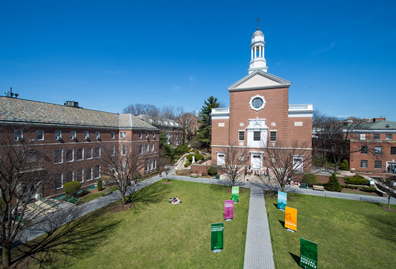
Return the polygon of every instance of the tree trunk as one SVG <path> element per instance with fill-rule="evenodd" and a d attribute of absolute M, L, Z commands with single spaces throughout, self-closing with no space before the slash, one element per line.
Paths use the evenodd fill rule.
<path fill-rule="evenodd" d="M 281 191 L 284 192 L 285 187 L 286 186 L 282 184 L 281 187 Z"/>
<path fill-rule="evenodd" d="M 8 244 L 6 245 L 2 245 L 2 249 L 3 263 L 3 268 L 9 268 L 11 264 L 11 249 L 9 245 Z"/>
<path fill-rule="evenodd" d="M 390 193 L 388 193 L 388 209 L 390 209 L 390 203 L 391 197 Z"/>
<path fill-rule="evenodd" d="M 124 207 L 125 203 L 125 193 L 122 193 L 121 191 L 121 195 L 122 207 Z"/>

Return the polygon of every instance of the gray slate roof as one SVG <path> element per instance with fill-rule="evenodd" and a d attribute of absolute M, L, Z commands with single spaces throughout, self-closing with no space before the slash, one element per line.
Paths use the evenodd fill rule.
<path fill-rule="evenodd" d="M 158 130 L 155 127 L 145 122 L 130 114 L 119 114 L 73 107 L 15 98 L 4 97 L 0 96 L 0 123 L 23 123 L 57 125 L 74 125 L 94 127 L 116 128 L 145 129 Z"/>
<path fill-rule="evenodd" d="M 362 123 L 354 124 L 355 126 L 352 127 L 352 129 L 357 130 L 396 130 L 396 122 L 394 121 L 378 121 L 376 122 L 366 122 Z"/>

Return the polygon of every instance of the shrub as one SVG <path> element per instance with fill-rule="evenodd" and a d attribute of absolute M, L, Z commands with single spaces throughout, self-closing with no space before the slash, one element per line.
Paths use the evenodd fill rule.
<path fill-rule="evenodd" d="M 193 156 L 195 157 L 195 161 L 197 162 L 204 159 L 204 156 L 200 154 L 188 154 L 186 157 L 187 160 L 191 163 L 192 163 Z"/>
<path fill-rule="evenodd" d="M 177 154 L 181 155 L 190 151 L 189 147 L 187 145 L 183 144 L 184 145 L 180 145 L 176 147 L 175 152 Z"/>
<path fill-rule="evenodd" d="M 195 154 L 199 154 L 199 150 L 197 148 L 194 152 Z"/>
<path fill-rule="evenodd" d="M 102 190 L 102 180 L 99 179 L 97 183 L 97 190 L 100 191 Z"/>
<path fill-rule="evenodd" d="M 188 167 L 190 165 L 190 161 L 187 160 L 184 165 L 184 167 Z"/>
<path fill-rule="evenodd" d="M 344 159 L 342 163 L 339 165 L 339 169 L 342 170 L 349 171 L 349 165 L 348 160 Z"/>
<path fill-rule="evenodd" d="M 308 173 L 304 175 L 303 178 L 301 182 L 303 183 L 307 183 L 309 186 L 316 185 L 318 182 L 316 175 L 315 175 L 311 173 Z"/>
<path fill-rule="evenodd" d="M 202 172 L 202 176 L 206 176 L 206 172 Z"/>
<path fill-rule="evenodd" d="M 218 169 L 216 167 L 212 166 L 211 165 L 208 169 L 208 174 L 211 176 L 213 176 L 217 174 L 218 173 Z"/>
<path fill-rule="evenodd" d="M 63 188 L 66 194 L 71 195 L 73 195 L 77 193 L 81 188 L 81 183 L 78 181 L 73 181 L 64 184 Z"/>
<path fill-rule="evenodd" d="M 346 185 L 342 185 L 343 188 L 352 189 L 358 189 L 359 187 L 360 186 Z"/>
<path fill-rule="evenodd" d="M 361 176 L 355 175 L 357 176 L 351 177 L 346 177 L 344 180 L 346 184 L 363 185 L 369 185 L 369 180 L 366 179 Z"/>
<path fill-rule="evenodd" d="M 367 192 L 375 192 L 376 190 L 376 188 L 374 187 L 362 187 L 361 190 Z"/>
<path fill-rule="evenodd" d="M 342 186 L 341 186 L 337 177 L 335 174 L 332 174 L 332 176 L 330 176 L 328 183 L 324 186 L 326 190 L 333 191 L 341 192 L 340 191 L 342 190 Z"/>

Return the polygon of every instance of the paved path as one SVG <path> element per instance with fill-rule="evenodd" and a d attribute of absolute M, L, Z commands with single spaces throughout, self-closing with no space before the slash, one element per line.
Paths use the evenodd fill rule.
<path fill-rule="evenodd" d="M 280 186 L 248 182 L 241 182 L 237 181 L 236 185 L 241 187 L 250 188 L 250 199 L 246 242 L 245 251 L 244 268 L 265 268 L 274 269 L 274 265 L 271 241 L 263 191 L 266 190 L 277 190 Z M 73 206 L 64 210 L 70 210 L 70 217 L 62 218 L 64 224 L 94 211 L 102 207 L 121 199 L 120 193 L 117 191 L 110 195 L 98 198 L 83 205 L 77 207 Z M 316 191 L 287 186 L 285 191 L 289 192 L 320 196 L 380 203 L 387 203 L 387 198 L 370 196 L 322 191 Z M 40 224 L 40 227 L 33 227 L 24 231 L 19 238 L 20 243 L 24 243 L 33 239 L 53 229 L 50 221 Z M 230 181 L 226 180 L 184 177 L 171 175 L 170 179 L 202 183 L 224 185 L 228 185 Z M 138 190 L 159 181 L 162 177 L 155 176 L 139 183 L 136 189 Z M 65 211 L 43 216 L 47 219 L 63 217 Z M 396 205 L 396 199 L 392 198 L 391 203 Z"/>

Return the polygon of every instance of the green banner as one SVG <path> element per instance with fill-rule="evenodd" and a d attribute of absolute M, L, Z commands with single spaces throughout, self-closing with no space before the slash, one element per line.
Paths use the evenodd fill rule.
<path fill-rule="evenodd" d="M 318 244 L 300 237 L 300 266 L 304 268 L 307 268 L 314 269 L 318 268 Z"/>
<path fill-rule="evenodd" d="M 232 200 L 235 202 L 239 202 L 239 186 L 236 186 L 232 187 Z"/>
<path fill-rule="evenodd" d="M 215 223 L 211 224 L 211 250 L 222 249 L 223 249 L 223 223 Z"/>

